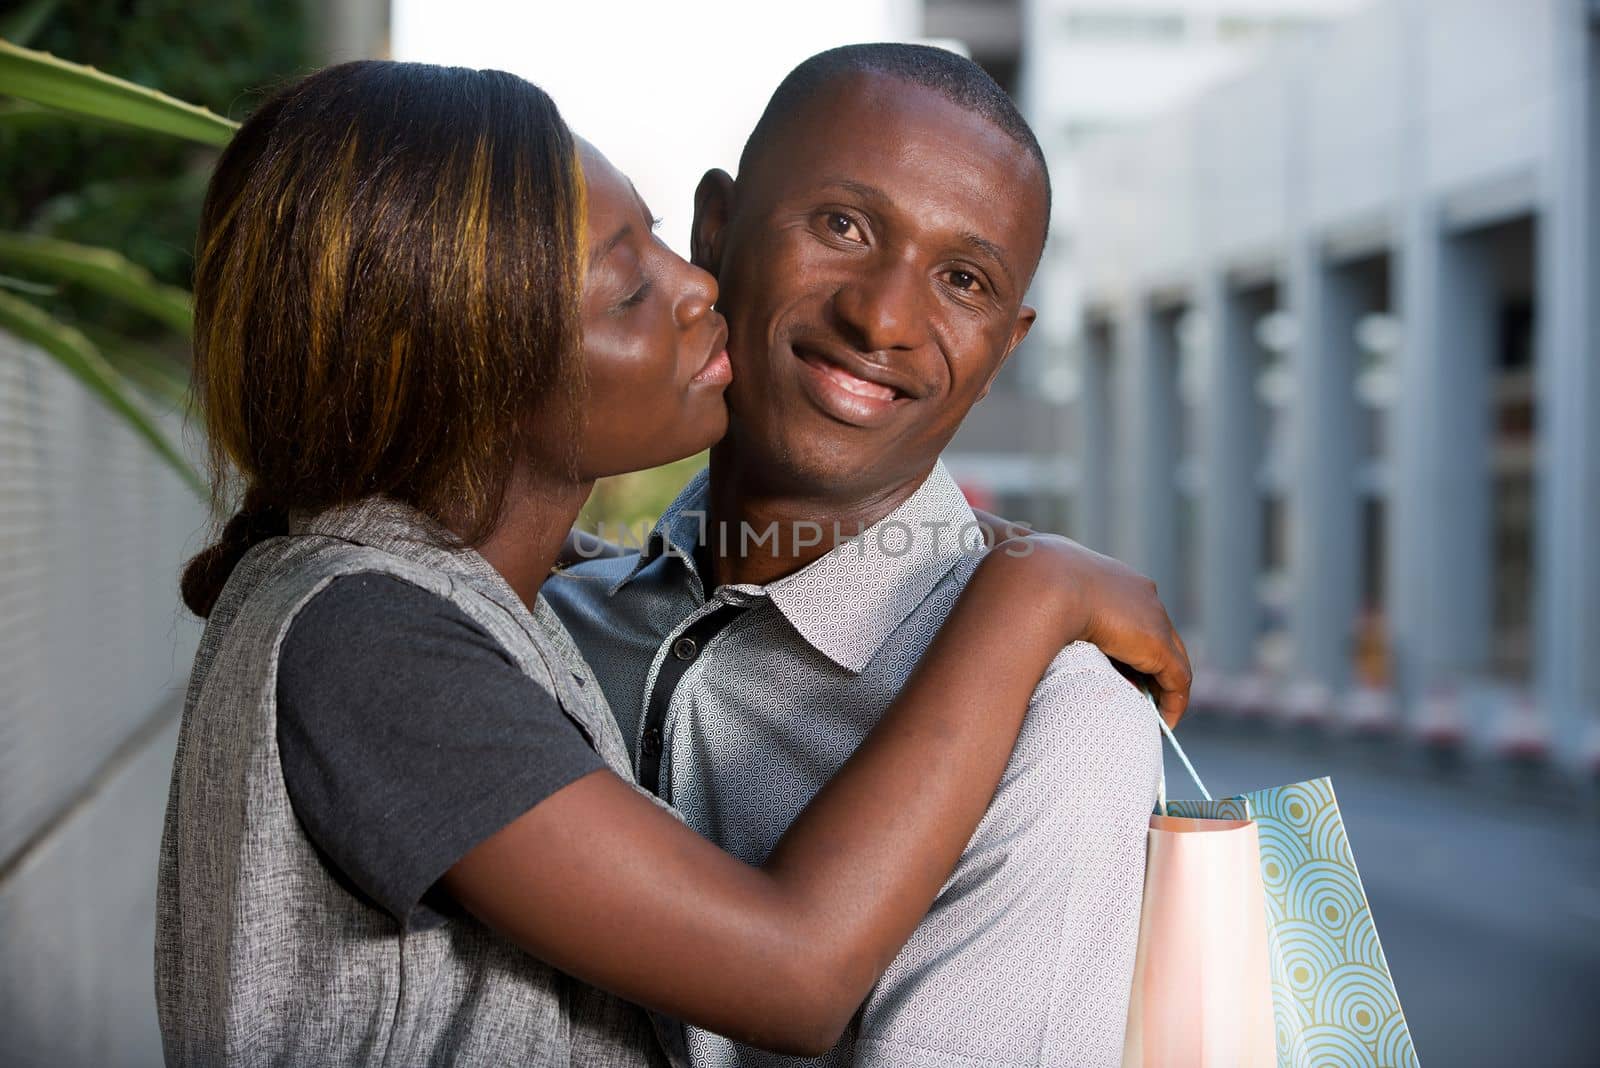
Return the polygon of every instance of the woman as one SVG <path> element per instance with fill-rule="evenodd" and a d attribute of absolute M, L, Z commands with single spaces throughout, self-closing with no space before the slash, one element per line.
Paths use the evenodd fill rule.
<path fill-rule="evenodd" d="M 241 479 L 244 507 L 184 574 L 184 600 L 209 621 L 192 675 L 163 837 L 158 904 L 157 993 L 169 1063 L 648 1065 L 666 1060 L 636 1003 L 777 1051 L 817 1054 L 830 1046 L 948 877 L 998 783 L 1033 688 L 1060 646 L 1086 632 L 1079 558 L 1042 539 L 1029 557 L 992 553 L 882 724 L 757 869 L 721 853 L 630 782 L 622 739 L 586 669 L 537 595 L 595 478 L 696 453 L 723 434 L 728 367 L 714 281 L 664 248 L 633 188 L 594 149 L 578 149 L 546 96 L 505 73 L 367 62 L 318 72 L 261 106 L 221 157 L 204 206 L 196 274 L 195 377 L 220 493 Z"/>

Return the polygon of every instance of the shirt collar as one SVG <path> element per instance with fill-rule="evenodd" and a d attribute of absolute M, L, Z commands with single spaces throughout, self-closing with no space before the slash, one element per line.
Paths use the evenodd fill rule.
<path fill-rule="evenodd" d="M 687 569 L 690 576 L 703 587 L 703 579 L 699 574 L 695 551 L 704 539 L 707 520 L 709 468 L 701 468 L 677 495 L 652 528 L 641 551 L 630 569 L 609 588 L 609 594 L 615 594 L 649 564 L 664 556 L 677 558 Z"/>
<path fill-rule="evenodd" d="M 454 576 L 490 598 L 523 623 L 532 618 L 527 608 L 498 571 L 477 551 L 462 544 L 452 532 L 416 508 L 392 498 L 375 496 L 316 512 L 292 512 L 289 518 L 290 535 L 322 535 L 377 549 Z"/>
<path fill-rule="evenodd" d="M 762 587 L 733 587 L 754 594 L 764 594 L 807 642 L 847 671 L 861 673 L 894 631 L 966 553 L 983 544 L 975 516 L 948 470 L 941 461 L 912 495 L 886 517 L 798 571 Z M 636 565 L 612 590 L 619 589 L 651 561 L 669 554 L 682 562 L 691 581 L 701 581 L 693 551 L 705 537 L 708 473 L 703 469 L 684 489 L 655 526 Z"/>

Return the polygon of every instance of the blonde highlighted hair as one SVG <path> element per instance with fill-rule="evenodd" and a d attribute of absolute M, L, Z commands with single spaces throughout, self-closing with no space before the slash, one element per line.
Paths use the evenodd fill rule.
<path fill-rule="evenodd" d="M 246 121 L 217 164 L 202 212 L 195 277 L 194 389 L 207 434 L 218 503 L 240 505 L 216 544 L 191 561 L 182 580 L 185 603 L 206 616 L 234 566 L 251 544 L 284 529 L 289 511 L 313 512 L 379 493 L 405 501 L 477 542 L 496 526 L 515 465 L 535 432 L 576 444 L 582 374 L 579 353 L 585 192 L 574 140 L 547 94 L 509 73 L 366 60 L 323 69 L 276 94 Z"/>

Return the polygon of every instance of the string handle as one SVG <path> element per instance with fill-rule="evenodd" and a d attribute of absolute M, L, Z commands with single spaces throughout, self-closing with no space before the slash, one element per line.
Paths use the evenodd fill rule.
<path fill-rule="evenodd" d="M 1205 786 L 1170 728 L 1160 716 L 1154 696 L 1148 691 L 1143 691 L 1146 701 L 1156 713 L 1157 722 L 1165 739 L 1169 742 L 1185 769 L 1205 800 L 1212 801 L 1212 796 Z M 1158 782 L 1158 805 L 1160 813 L 1164 816 L 1168 814 L 1168 802 L 1163 759 Z"/>

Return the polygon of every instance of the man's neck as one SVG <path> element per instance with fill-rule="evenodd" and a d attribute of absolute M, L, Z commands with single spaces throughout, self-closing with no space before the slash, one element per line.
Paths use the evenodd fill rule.
<path fill-rule="evenodd" d="M 711 450 L 707 518 L 708 556 L 712 562 L 710 588 L 727 584 L 765 585 L 799 570 L 884 519 L 916 492 L 932 469 L 870 492 L 840 493 L 775 481 L 770 474 L 740 460 L 733 444 L 724 442 Z"/>

